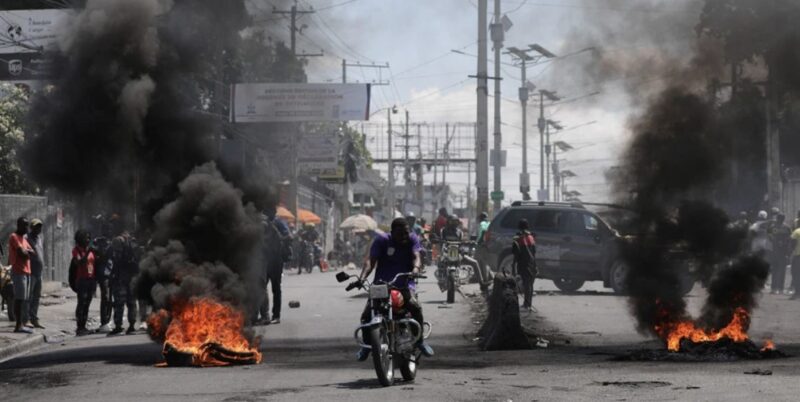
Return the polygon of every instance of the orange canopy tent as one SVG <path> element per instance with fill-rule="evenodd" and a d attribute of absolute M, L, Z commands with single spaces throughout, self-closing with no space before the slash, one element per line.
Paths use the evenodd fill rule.
<path fill-rule="evenodd" d="M 305 209 L 299 208 L 297 220 L 302 224 L 310 223 L 317 224 L 321 223 L 321 218 L 317 215 L 310 211 Z M 290 223 L 293 223 L 295 220 L 295 216 L 288 209 L 283 206 L 278 206 L 276 210 L 276 216 L 281 218 L 285 220 Z"/>
<path fill-rule="evenodd" d="M 310 211 L 305 209 L 299 208 L 298 211 L 298 219 L 301 223 L 306 224 L 306 223 L 319 224 L 321 223 L 321 218 L 317 215 Z"/>
<path fill-rule="evenodd" d="M 283 206 L 278 206 L 276 210 L 276 216 L 288 222 L 294 222 L 295 217 L 294 216 L 288 209 Z"/>

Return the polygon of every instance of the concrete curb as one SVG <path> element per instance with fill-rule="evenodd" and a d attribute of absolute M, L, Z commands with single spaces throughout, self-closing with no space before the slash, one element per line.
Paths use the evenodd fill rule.
<path fill-rule="evenodd" d="M 17 356 L 28 352 L 45 344 L 45 336 L 42 334 L 33 334 L 24 339 L 0 350 L 0 362 L 3 362 Z"/>

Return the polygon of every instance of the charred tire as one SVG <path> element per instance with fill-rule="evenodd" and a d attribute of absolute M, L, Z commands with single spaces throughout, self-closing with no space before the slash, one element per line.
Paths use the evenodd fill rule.
<path fill-rule="evenodd" d="M 627 277 L 629 269 L 628 265 L 624 261 L 618 260 L 613 263 L 609 271 L 609 281 L 610 285 L 614 292 L 618 294 L 623 295 L 627 293 Z"/>
<path fill-rule="evenodd" d="M 446 302 L 450 304 L 454 303 L 455 297 L 455 283 L 456 279 L 454 278 L 455 272 L 448 272 L 446 281 L 448 281 L 446 285 L 447 289 Z"/>
<path fill-rule="evenodd" d="M 554 285 L 563 292 L 567 293 L 571 293 L 575 292 L 581 288 L 586 282 L 583 280 L 564 278 L 559 278 L 553 280 Z"/>
<path fill-rule="evenodd" d="M 373 361 L 377 377 L 381 385 L 386 386 L 392 386 L 394 379 L 394 370 L 392 354 L 389 349 L 388 337 L 383 327 L 372 329 L 370 333 L 370 341 Z"/>
<path fill-rule="evenodd" d="M 401 374 L 404 380 L 408 382 L 415 380 L 417 372 L 417 367 L 418 357 L 408 358 L 400 354 L 397 359 Z"/>

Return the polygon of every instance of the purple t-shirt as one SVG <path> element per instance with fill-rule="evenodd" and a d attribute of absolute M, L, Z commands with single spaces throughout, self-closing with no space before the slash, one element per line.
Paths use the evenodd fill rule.
<path fill-rule="evenodd" d="M 422 251 L 422 247 L 416 234 L 410 233 L 410 244 L 403 246 L 395 244 L 390 234 L 386 233 L 376 234 L 370 250 L 370 257 L 378 260 L 375 275 L 374 282 L 390 282 L 398 273 L 412 272 L 414 265 L 414 253 Z M 408 286 L 410 289 L 414 289 L 415 285 L 413 281 L 409 281 Z M 402 281 L 398 281 L 397 285 L 402 286 Z"/>

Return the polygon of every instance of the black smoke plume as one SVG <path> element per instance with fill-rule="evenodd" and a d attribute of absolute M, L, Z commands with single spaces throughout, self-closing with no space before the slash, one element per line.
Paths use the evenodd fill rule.
<path fill-rule="evenodd" d="M 257 302 L 247 284 L 255 283 L 262 232 L 260 209 L 275 202 L 275 193 L 253 176 L 215 165 L 215 138 L 224 128 L 218 115 L 224 115 L 225 107 L 216 95 L 227 89 L 218 82 L 236 82 L 241 60 L 238 50 L 240 32 L 248 22 L 244 0 L 85 0 L 70 19 L 56 53 L 51 56 L 57 77 L 49 88 L 35 96 L 22 161 L 26 171 L 41 186 L 76 198 L 81 208 L 91 212 L 112 210 L 130 216 L 138 212 L 140 233 L 151 233 L 150 245 L 141 262 L 141 274 L 137 281 L 137 293 L 153 302 L 155 308 L 169 309 L 172 302 L 197 296 L 210 297 L 243 310 Z"/>
<path fill-rule="evenodd" d="M 640 331 L 662 337 L 678 322 L 692 319 L 687 312 L 684 296 L 688 278 L 697 279 L 709 290 L 698 324 L 705 329 L 717 330 L 730 323 L 735 309 L 743 308 L 750 314 L 757 304 L 757 297 L 769 273 L 769 265 L 760 254 L 752 254 L 747 239 L 747 228 L 733 224 L 727 216 L 732 207 L 761 208 L 766 181 L 763 175 L 743 176 L 740 171 L 762 171 L 766 163 L 762 158 L 766 132 L 764 112 L 764 89 L 758 90 L 752 80 L 756 75 L 746 76 L 737 64 L 730 68 L 740 73 L 724 75 L 721 67 L 731 62 L 731 38 L 723 35 L 710 35 L 707 28 L 719 22 L 714 6 L 732 1 L 710 0 L 694 20 L 698 22 L 696 44 L 672 72 L 661 75 L 662 89 L 649 97 L 643 109 L 630 122 L 632 138 L 625 152 L 615 187 L 620 202 L 627 204 L 635 211 L 635 234 L 623 245 L 622 256 L 628 266 L 627 286 L 631 307 Z M 769 51 L 747 57 L 762 60 L 792 59 L 794 51 L 782 58 L 775 55 L 783 41 L 775 40 Z M 772 63 L 772 77 L 787 84 L 778 87 L 790 93 L 793 80 L 774 74 L 786 70 Z M 719 98 L 720 81 L 736 80 L 726 99 Z M 791 29 L 776 25 L 769 29 L 787 35 Z M 632 98 L 641 100 L 641 93 L 633 93 Z M 627 69 L 636 69 L 638 64 L 628 64 Z"/>

